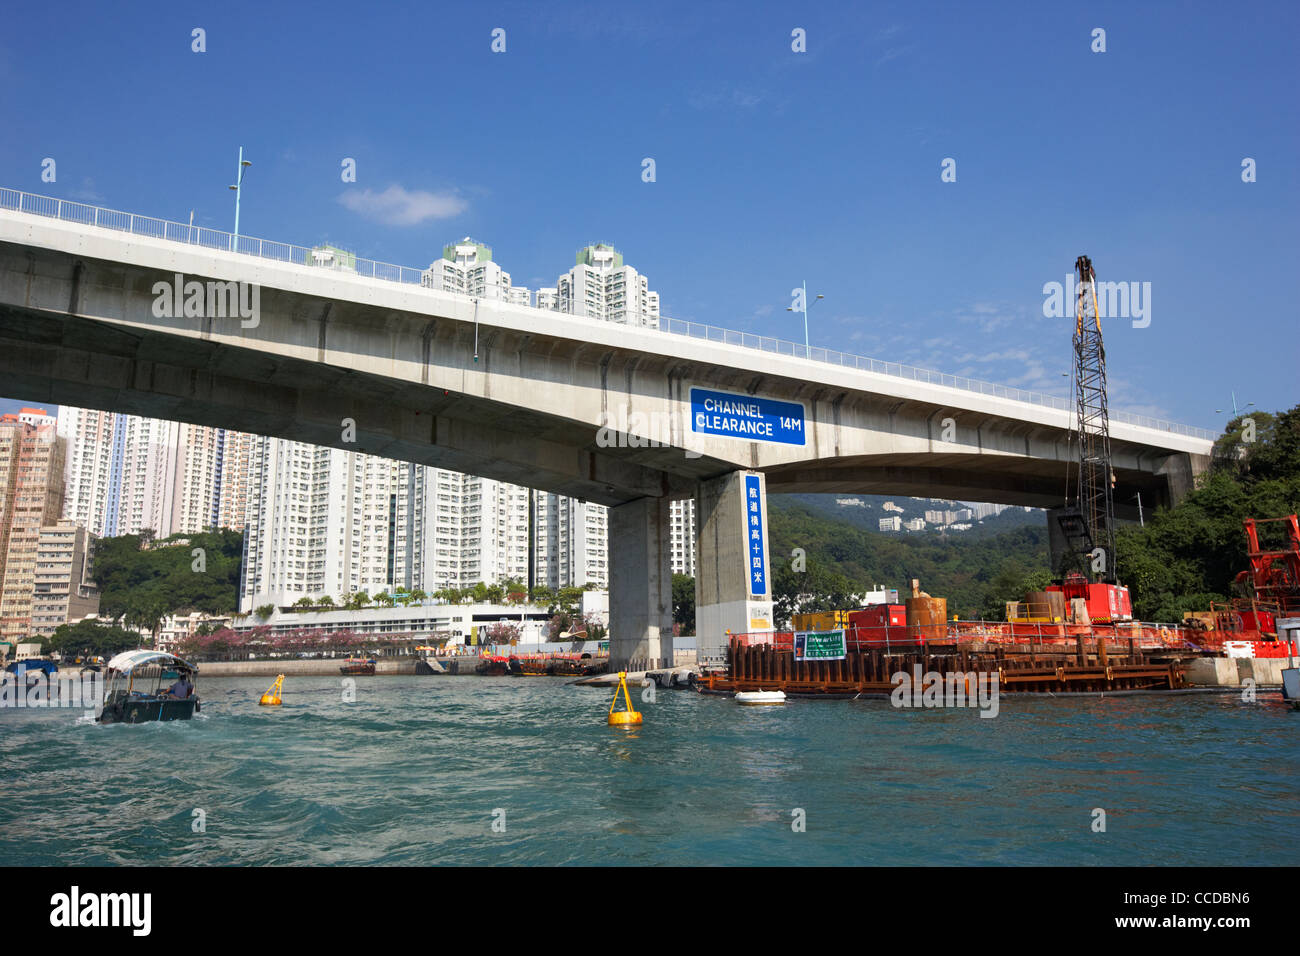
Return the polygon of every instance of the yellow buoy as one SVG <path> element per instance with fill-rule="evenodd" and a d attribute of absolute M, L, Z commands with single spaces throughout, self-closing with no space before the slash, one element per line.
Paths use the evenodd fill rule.
<path fill-rule="evenodd" d="M 259 703 L 261 705 L 273 705 L 277 706 L 282 704 L 281 695 L 282 686 L 285 675 L 279 674 L 270 689 L 261 696 Z"/>
<path fill-rule="evenodd" d="M 618 672 L 619 684 L 611 703 L 607 721 L 609 725 L 634 725 L 642 723 L 642 715 L 633 708 L 626 682 L 626 672 Z M 619 690 L 622 691 L 626 704 L 626 711 L 615 712 L 614 708 L 619 698 Z"/>

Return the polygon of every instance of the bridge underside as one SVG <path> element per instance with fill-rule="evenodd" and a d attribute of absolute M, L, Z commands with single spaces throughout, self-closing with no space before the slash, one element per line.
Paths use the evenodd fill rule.
<path fill-rule="evenodd" d="M 686 458 L 680 450 L 664 448 L 599 448 L 594 427 L 581 428 L 538 412 L 475 396 L 215 342 L 0 304 L 0 376 L 4 394 L 30 401 L 72 405 L 225 428 L 431 465 L 514 483 L 613 506 L 645 497 L 689 497 L 698 481 L 733 467 L 708 457 Z M 343 441 L 344 419 L 354 422 L 355 441 Z"/>
<path fill-rule="evenodd" d="M 883 455 L 841 461 L 825 466 L 817 464 L 781 467 L 765 472 L 768 493 L 903 494 L 963 501 L 984 501 L 1044 508 L 1061 507 L 1068 492 L 1072 497 L 1078 469 L 1060 461 L 978 455 Z M 1138 495 L 1146 513 L 1170 503 L 1170 484 L 1166 475 L 1116 468 L 1115 505 L 1118 518 L 1138 520 Z"/>
<path fill-rule="evenodd" d="M 694 497 L 698 483 L 732 472 L 736 465 L 707 456 L 691 457 L 672 447 L 600 448 L 593 429 L 506 403 L 257 350 L 75 316 L 0 304 L 0 376 L 6 395 L 30 401 L 90 407 L 285 438 L 457 470 L 612 506 L 647 497 Z M 897 494 L 1042 507 L 1061 505 L 1072 470 L 1062 461 L 1011 455 L 889 453 L 765 468 L 768 490 L 774 493 Z M 1138 494 L 1146 510 L 1169 504 L 1192 478 L 1177 482 L 1166 467 L 1153 472 L 1116 467 L 1115 497 L 1118 516 L 1136 520 Z M 355 441 L 343 442 L 343 420 L 355 422 Z"/>

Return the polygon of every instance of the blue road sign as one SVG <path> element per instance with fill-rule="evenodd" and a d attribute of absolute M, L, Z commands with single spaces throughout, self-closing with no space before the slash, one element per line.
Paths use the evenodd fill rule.
<path fill-rule="evenodd" d="M 768 588 L 763 516 L 763 501 L 761 477 L 756 475 L 745 475 L 743 483 L 746 538 L 748 546 L 748 570 L 750 594 L 752 598 L 765 598 L 768 593 Z"/>
<path fill-rule="evenodd" d="M 692 432 L 734 438 L 750 441 L 760 441 L 801 446 L 805 444 L 805 407 L 800 403 L 692 387 L 690 391 Z"/>

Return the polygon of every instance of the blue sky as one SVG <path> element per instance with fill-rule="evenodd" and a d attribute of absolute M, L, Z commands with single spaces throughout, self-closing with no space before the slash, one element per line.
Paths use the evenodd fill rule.
<path fill-rule="evenodd" d="M 1080 252 L 1092 257 L 1100 279 L 1151 282 L 1150 326 L 1106 322 L 1112 406 L 1215 428 L 1232 392 L 1266 410 L 1295 405 L 1300 319 L 1292 288 L 1300 253 L 1298 3 L 747 4 L 342 4 L 297 4 L 22 5 L 9 10 L 0 44 L 0 185 L 182 221 L 232 228 L 234 159 L 240 144 L 253 163 L 244 186 L 241 233 L 309 245 L 327 241 L 379 260 L 425 267 L 449 241 L 468 234 L 489 244 L 517 285 L 552 285 L 587 241 L 611 240 L 661 295 L 664 315 L 800 340 L 803 326 L 786 308 L 800 279 L 826 298 L 811 309 L 812 344 L 1065 395 L 1072 321 L 1043 317 L 1043 283 L 1064 280 Z M 41 182 L 42 158 L 57 160 L 57 183 Z M 340 181 L 343 158 L 357 160 L 357 183 Z M 943 159 L 956 159 L 957 182 L 940 182 Z M 1242 158 L 1256 160 L 1257 182 L 1242 183 Z M 791 51 L 793 28 L 806 30 L 807 53 Z M 191 52 L 193 28 L 205 29 L 207 52 Z M 491 52 L 492 29 L 506 30 L 506 52 Z M 656 182 L 642 182 L 643 158 L 656 160 Z M 1091 52 L 1096 27 L 1106 30 L 1106 52 Z"/>

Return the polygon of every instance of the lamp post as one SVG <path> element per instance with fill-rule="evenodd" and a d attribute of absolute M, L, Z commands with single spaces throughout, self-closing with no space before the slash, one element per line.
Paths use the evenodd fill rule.
<path fill-rule="evenodd" d="M 1233 414 L 1234 419 L 1238 417 L 1244 409 L 1239 409 L 1236 401 L 1235 391 L 1230 393 L 1232 398 Z M 1256 404 L 1253 402 L 1246 403 L 1246 408 L 1252 407 Z M 1221 409 L 1215 409 L 1216 414 L 1220 414 L 1224 411 Z"/>
<path fill-rule="evenodd" d="M 802 310 L 797 310 L 792 307 L 788 307 L 786 311 L 802 311 L 804 316 L 805 336 L 805 357 L 810 357 L 809 329 L 808 320 L 808 309 L 810 304 L 808 298 L 805 279 L 802 283 L 802 295 L 803 306 Z M 824 295 L 818 294 L 815 298 L 818 300 L 823 299 Z"/>
<path fill-rule="evenodd" d="M 243 149 L 241 145 L 239 152 L 236 183 L 228 188 L 236 192 L 235 215 L 234 233 L 232 239 L 232 251 L 237 251 L 237 240 L 239 233 L 239 224 L 240 202 L 242 187 L 242 181 L 245 168 L 251 166 L 251 162 L 243 160 Z"/>

